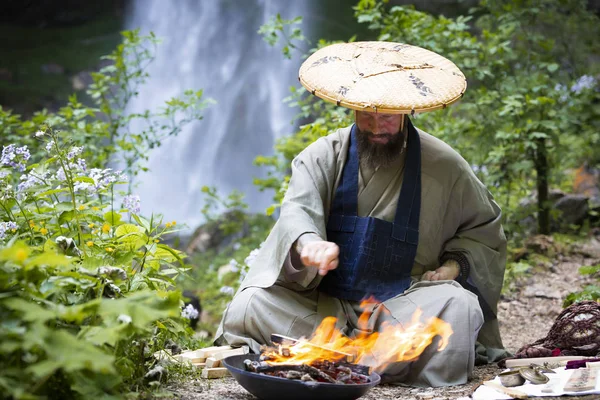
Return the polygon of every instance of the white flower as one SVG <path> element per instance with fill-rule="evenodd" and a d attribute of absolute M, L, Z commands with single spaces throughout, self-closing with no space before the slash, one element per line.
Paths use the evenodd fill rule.
<path fill-rule="evenodd" d="M 41 137 L 45 135 L 45 132 L 44 132 L 40 130 L 41 131 L 37 131 L 35 134 L 35 137 Z"/>
<path fill-rule="evenodd" d="M 140 196 L 131 194 L 124 197 L 122 202 L 123 207 L 127 209 L 131 213 L 135 214 L 139 214 L 141 210 L 140 201 Z"/>
<path fill-rule="evenodd" d="M 0 222 L 0 239 L 4 239 L 6 236 L 6 232 L 12 230 L 16 230 L 18 227 L 15 222 L 11 221 L 7 222 Z"/>
<path fill-rule="evenodd" d="M 245 278 L 247 274 L 247 270 L 243 269 L 240 271 L 240 275 L 238 281 L 240 283 L 242 283 Z"/>
<path fill-rule="evenodd" d="M 73 146 L 67 155 L 67 159 L 71 160 L 75 158 L 77 156 L 81 154 L 84 148 L 83 147 L 79 147 Z"/>
<path fill-rule="evenodd" d="M 124 314 L 122 314 L 118 316 L 117 321 L 124 324 L 128 324 L 132 322 L 132 318 L 128 315 Z"/>
<path fill-rule="evenodd" d="M 235 292 L 234 288 L 229 286 L 224 286 L 220 288 L 220 293 L 222 293 L 228 295 L 233 296 Z"/>
<path fill-rule="evenodd" d="M 586 89 L 590 89 L 594 87 L 596 83 L 595 77 L 587 75 L 582 75 L 577 81 L 571 88 L 571 91 L 577 94 Z"/>
<path fill-rule="evenodd" d="M 244 262 L 245 262 L 246 265 L 250 266 L 259 253 L 260 247 L 259 248 L 252 250 L 246 258 Z"/>
<path fill-rule="evenodd" d="M 231 259 L 228 264 L 229 264 L 230 270 L 231 272 L 235 272 L 234 273 L 239 271 L 239 264 L 235 259 Z"/>
<path fill-rule="evenodd" d="M 183 309 L 181 314 L 182 318 L 193 319 L 194 319 L 198 318 L 199 314 L 198 310 L 191 304 L 189 304 Z"/>

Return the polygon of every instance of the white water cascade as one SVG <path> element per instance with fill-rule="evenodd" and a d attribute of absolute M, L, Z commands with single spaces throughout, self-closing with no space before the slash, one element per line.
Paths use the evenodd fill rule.
<path fill-rule="evenodd" d="M 279 47 L 270 47 L 257 32 L 260 26 L 279 12 L 285 20 L 306 14 L 309 2 L 302 0 L 287 1 L 275 0 L 132 0 L 126 23 L 128 29 L 140 28 L 143 35 L 153 31 L 162 40 L 157 49 L 156 58 L 148 70 L 150 78 L 130 105 L 129 112 L 141 112 L 147 109 L 154 110 L 164 105 L 165 100 L 181 95 L 185 89 L 204 89 L 204 95 L 217 101 L 203 112 L 204 119 L 187 125 L 177 137 L 167 138 L 160 147 L 151 151 L 148 165 L 150 172 L 139 174 L 134 192 L 141 197 L 143 215 L 162 213 L 166 221 L 184 222 L 192 229 L 202 222 L 203 195 L 200 190 L 203 185 L 216 186 L 221 196 L 228 195 L 234 188 L 244 192 L 251 211 L 262 212 L 271 202 L 272 192 L 260 193 L 252 183 L 253 177 L 265 174 L 251 163 L 257 155 L 271 155 L 275 138 L 294 132 L 290 122 L 296 111 L 282 102 L 289 94 L 289 87 L 297 83 L 297 74 L 301 61 L 298 53 L 293 60 L 284 59 Z"/>

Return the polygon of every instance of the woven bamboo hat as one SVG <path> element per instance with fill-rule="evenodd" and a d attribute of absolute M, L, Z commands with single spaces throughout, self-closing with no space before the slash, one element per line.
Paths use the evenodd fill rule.
<path fill-rule="evenodd" d="M 309 57 L 300 67 L 299 78 L 302 85 L 313 94 L 323 99 L 351 109 L 387 113 L 418 113 L 444 108 L 461 98 L 467 87 L 465 76 L 454 63 L 434 52 L 415 46 L 391 42 L 366 42 L 338 43 L 320 49 Z"/>

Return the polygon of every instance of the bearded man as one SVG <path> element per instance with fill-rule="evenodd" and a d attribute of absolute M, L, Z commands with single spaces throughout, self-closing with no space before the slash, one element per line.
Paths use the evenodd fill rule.
<path fill-rule="evenodd" d="M 408 323 L 417 309 L 423 310 L 423 318 L 435 316 L 449 323 L 454 332 L 443 352 L 431 344 L 416 361 L 392 364 L 383 374 L 387 381 L 417 386 L 438 386 L 464 384 L 472 372 L 475 361 L 490 362 L 506 356 L 500 337 L 495 313 L 504 275 L 506 243 L 501 224 L 501 210 L 465 160 L 446 143 L 414 127 L 407 115 L 446 107 L 461 97 L 466 89 L 466 78 L 454 64 L 440 55 L 415 46 L 385 42 L 356 42 L 331 45 L 319 50 L 305 61 L 300 70 L 300 82 L 314 95 L 355 110 L 355 124 L 338 130 L 312 143 L 293 160 L 291 180 L 281 207 L 281 214 L 224 315 L 217 336 L 217 344 L 248 345 L 256 353 L 262 344 L 269 344 L 272 332 L 294 337 L 308 337 L 326 316 L 335 316 L 340 331 L 351 337 L 363 332 L 377 332 L 383 325 Z M 358 318 L 364 310 L 370 314 L 367 324 L 358 325 Z M 373 296 L 378 301 L 365 306 L 360 300 Z"/>

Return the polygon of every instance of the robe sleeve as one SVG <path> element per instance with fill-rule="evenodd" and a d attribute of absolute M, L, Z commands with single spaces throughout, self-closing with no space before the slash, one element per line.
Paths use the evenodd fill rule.
<path fill-rule="evenodd" d="M 327 239 L 326 228 L 327 212 L 335 177 L 335 151 L 322 139 L 314 144 L 313 148 L 308 148 L 294 159 L 292 163 L 292 172 L 290 182 L 282 204 L 279 220 L 282 229 L 289 232 L 292 244 L 303 234 L 311 233 L 316 235 L 323 240 Z M 293 289 L 305 289 L 314 287 L 318 283 L 315 279 L 318 275 L 318 268 L 302 268 L 292 263 L 290 256 L 290 247 L 283 269 L 278 278 L 279 283 Z"/>
<path fill-rule="evenodd" d="M 491 194 L 477 178 L 469 167 L 458 178 L 451 191 L 449 206 L 445 223 L 456 227 L 456 233 L 444 243 L 442 255 L 442 259 L 446 253 L 459 253 L 468 259 L 470 270 L 464 286 L 477 294 L 487 319 L 495 318 L 500 292 L 502 287 L 506 260 L 506 240 L 501 223 L 501 209 L 493 199 Z"/>
<path fill-rule="evenodd" d="M 291 178 L 280 211 L 279 219 L 271 231 L 240 288 L 240 291 L 249 286 L 268 287 L 276 283 L 297 291 L 315 288 L 320 281 L 317 268 L 308 268 L 298 274 L 285 267 L 292 244 L 304 233 L 313 233 L 326 241 L 326 223 L 337 174 L 338 155 L 342 146 L 340 134 L 338 130 L 327 137 L 318 139 L 301 152 L 291 163 Z"/>

